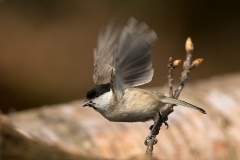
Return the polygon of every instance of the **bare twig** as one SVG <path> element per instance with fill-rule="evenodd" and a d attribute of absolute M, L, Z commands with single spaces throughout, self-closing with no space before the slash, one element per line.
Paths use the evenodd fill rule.
<path fill-rule="evenodd" d="M 169 97 L 174 97 L 172 98 L 178 99 L 179 96 L 181 92 L 184 87 L 184 85 L 187 80 L 191 70 L 201 64 L 203 60 L 202 58 L 199 58 L 195 60 L 191 63 L 193 48 L 193 44 L 190 38 L 188 38 L 185 45 L 186 53 L 186 59 L 183 64 L 183 71 L 181 75 L 180 82 L 178 87 L 175 91 L 173 96 L 173 89 L 172 85 L 173 79 L 172 77 L 174 68 L 175 68 L 180 64 L 181 60 L 175 60 L 173 63 L 172 57 L 169 58 L 168 69 L 169 73 L 168 77 L 169 95 Z M 152 130 L 152 134 L 150 138 L 147 142 L 147 147 L 146 154 L 152 155 L 153 150 L 154 140 L 158 134 L 162 125 L 162 123 L 165 123 L 167 125 L 166 121 L 168 120 L 168 115 L 174 111 L 173 109 L 174 105 L 170 105 L 170 103 L 165 110 L 161 112 L 161 117 L 155 126 L 149 128 Z"/>
<path fill-rule="evenodd" d="M 169 93 L 169 97 L 173 97 L 173 89 L 172 84 L 173 80 L 172 76 L 173 78 L 172 73 L 173 68 L 174 70 L 173 65 L 173 61 L 171 56 L 169 59 L 169 62 L 167 66 L 168 68 L 169 73 L 168 78 Z"/>
<path fill-rule="evenodd" d="M 153 153 L 152 154 L 154 144 L 154 140 L 153 139 L 149 139 L 147 142 L 147 147 L 146 154 L 148 155 L 152 155 Z"/>

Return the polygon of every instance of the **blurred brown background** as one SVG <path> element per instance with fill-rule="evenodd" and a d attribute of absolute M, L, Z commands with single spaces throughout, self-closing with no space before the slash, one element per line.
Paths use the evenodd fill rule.
<path fill-rule="evenodd" d="M 98 34 L 101 27 L 106 24 L 110 18 L 115 17 L 121 21 L 127 20 L 131 15 L 139 21 L 145 21 L 151 28 L 155 30 L 159 38 L 152 51 L 153 61 L 153 66 L 155 70 L 155 74 L 152 82 L 142 87 L 149 87 L 160 86 L 166 83 L 167 70 L 166 67 L 168 58 L 172 55 L 174 59 L 184 59 L 185 55 L 184 48 L 185 41 L 189 35 L 192 39 L 195 47 L 194 58 L 204 57 L 204 63 L 190 76 L 191 80 L 206 78 L 218 74 L 223 74 L 231 72 L 238 72 L 240 69 L 239 61 L 240 55 L 240 6 L 238 1 L 189 1 L 185 0 L 181 1 L 142 1 L 134 0 L 128 1 L 124 0 L 120 1 L 106 0 L 97 1 L 65 0 L 6 0 L 0 2 L 0 107 L 2 111 L 7 112 L 12 108 L 18 110 L 35 107 L 47 104 L 66 102 L 77 99 L 84 98 L 86 91 L 93 87 L 92 73 L 93 71 L 93 48 L 95 47 Z M 177 81 L 180 73 L 180 69 L 174 73 Z"/>

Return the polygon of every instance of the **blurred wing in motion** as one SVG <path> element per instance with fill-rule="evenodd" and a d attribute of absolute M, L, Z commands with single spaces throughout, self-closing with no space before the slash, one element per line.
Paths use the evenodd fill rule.
<path fill-rule="evenodd" d="M 152 61 L 150 51 L 153 44 L 157 39 L 157 35 L 153 30 L 149 30 L 148 26 L 144 22 L 137 25 L 137 21 L 133 18 L 130 18 L 126 25 L 123 27 L 119 36 L 117 52 L 114 55 L 114 68 L 112 80 L 113 82 L 113 87 L 118 100 L 122 95 L 125 89 L 129 87 L 133 87 L 141 85 L 147 83 L 151 81 L 153 76 Z"/>
<path fill-rule="evenodd" d="M 116 27 L 116 22 L 115 20 L 111 20 L 107 26 L 107 27 L 102 29 L 99 35 L 97 46 L 98 47 L 94 49 L 94 68 L 93 79 L 96 85 L 105 84 L 110 82 L 112 69 L 113 69 L 113 56 L 115 51 L 116 53 L 117 49 L 117 44 L 118 36 L 120 32 L 120 29 Z"/>

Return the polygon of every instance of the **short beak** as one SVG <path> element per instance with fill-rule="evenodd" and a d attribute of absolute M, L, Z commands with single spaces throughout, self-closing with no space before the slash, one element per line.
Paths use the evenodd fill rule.
<path fill-rule="evenodd" d="M 85 99 L 83 102 L 83 106 L 82 107 L 88 106 L 89 100 L 90 99 Z"/>

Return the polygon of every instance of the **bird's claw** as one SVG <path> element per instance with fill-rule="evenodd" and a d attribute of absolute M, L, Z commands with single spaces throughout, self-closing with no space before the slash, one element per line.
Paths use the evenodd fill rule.
<path fill-rule="evenodd" d="M 146 137 L 146 138 L 144 142 L 144 143 L 147 147 L 147 143 L 149 139 L 153 139 L 154 143 L 153 141 L 154 146 L 158 141 L 156 137 L 154 136 L 150 136 Z"/>
<path fill-rule="evenodd" d="M 165 121 L 162 122 L 165 124 L 165 127 L 166 125 L 168 130 L 169 126 L 167 122 Z"/>
<path fill-rule="evenodd" d="M 153 129 L 154 125 L 152 125 L 148 128 L 151 130 Z"/>
<path fill-rule="evenodd" d="M 165 121 L 163 121 L 163 122 L 167 128 L 168 130 L 169 126 L 168 123 Z M 154 125 L 152 125 L 148 128 L 151 130 L 153 129 Z"/>
<path fill-rule="evenodd" d="M 166 120 L 163 119 L 161 113 L 159 111 L 158 115 L 159 114 L 161 120 L 165 125 L 165 127 L 166 125 L 168 130 L 169 126 L 167 122 L 166 123 L 167 118 Z"/>

